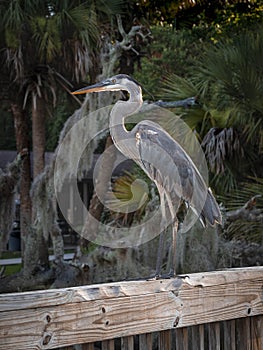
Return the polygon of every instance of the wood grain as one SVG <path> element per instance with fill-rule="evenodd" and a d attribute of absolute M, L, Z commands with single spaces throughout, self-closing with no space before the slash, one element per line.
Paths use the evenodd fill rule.
<path fill-rule="evenodd" d="M 110 340 L 106 340 L 101 343 L 101 350 L 114 350 L 115 348 L 114 340 L 112 339 Z"/>
<path fill-rule="evenodd" d="M 247 317 L 248 321 L 241 324 L 247 329 L 250 317 L 263 314 L 262 292 L 263 286 L 263 267 L 250 268 L 193 274 L 183 278 L 163 280 L 137 281 L 122 282 L 34 292 L 6 294 L 0 295 L 0 350 L 49 349 L 76 344 L 82 344 L 127 336 L 129 348 L 132 341 L 130 336 L 221 321 Z M 258 325 L 262 325 L 262 321 L 255 321 L 250 332 L 253 339 L 253 348 L 257 349 L 260 341 Z M 178 339 L 185 345 L 187 330 L 183 328 Z M 215 326 L 215 337 L 218 338 L 219 327 Z M 168 338 L 164 336 L 160 342 L 166 342 Z M 203 345 L 200 338 L 200 345 Z"/>
<path fill-rule="evenodd" d="M 252 350 L 262 350 L 263 348 L 263 317 L 261 316 L 258 316 L 251 318 L 251 344 Z"/>
<path fill-rule="evenodd" d="M 169 330 L 164 330 L 166 331 L 159 332 L 159 349 L 171 349 L 171 331 Z"/>
<path fill-rule="evenodd" d="M 152 337 L 152 333 L 145 333 L 147 334 L 143 334 L 139 335 L 139 350 L 152 350 L 152 346 L 153 341 Z"/>

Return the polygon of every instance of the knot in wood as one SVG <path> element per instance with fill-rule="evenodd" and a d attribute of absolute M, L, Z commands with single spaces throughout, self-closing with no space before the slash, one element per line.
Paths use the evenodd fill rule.
<path fill-rule="evenodd" d="M 179 316 L 177 316 L 174 322 L 173 326 L 174 328 L 177 327 L 178 324 L 180 320 Z"/>
<path fill-rule="evenodd" d="M 48 333 L 47 333 L 43 335 L 43 339 L 42 343 L 45 347 L 46 344 L 47 346 L 50 341 L 52 337 L 52 334 Z"/>

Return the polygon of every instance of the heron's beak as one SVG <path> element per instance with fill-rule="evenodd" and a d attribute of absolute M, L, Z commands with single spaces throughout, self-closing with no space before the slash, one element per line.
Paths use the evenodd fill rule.
<path fill-rule="evenodd" d="M 76 95 L 81 94 L 86 94 L 94 92 L 107 91 L 109 91 L 109 84 L 106 82 L 100 82 L 93 85 L 86 87 L 83 88 L 75 91 L 70 94 Z"/>

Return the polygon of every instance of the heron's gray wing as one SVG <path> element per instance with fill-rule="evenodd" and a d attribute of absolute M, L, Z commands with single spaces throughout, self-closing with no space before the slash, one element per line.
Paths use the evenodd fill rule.
<path fill-rule="evenodd" d="M 172 199 L 179 198 L 186 201 L 205 224 L 206 218 L 212 225 L 216 219 L 214 217 L 219 217 L 220 213 L 216 201 L 211 201 L 211 193 L 209 192 L 204 180 L 191 159 L 182 147 L 162 128 L 157 124 L 147 120 L 139 123 L 134 129 L 136 137 L 141 166 L 147 174 L 158 186 L 162 186 Z M 205 207 L 207 196 L 209 196 L 209 202 L 206 207 L 207 211 L 203 213 L 203 208 Z M 211 210 L 208 210 L 209 206 L 212 206 Z"/>
<path fill-rule="evenodd" d="M 144 121 L 137 124 L 136 133 L 137 145 L 141 161 L 145 170 L 150 178 L 163 186 L 167 192 L 176 191 L 178 196 L 185 200 L 191 200 L 194 183 L 195 170 L 191 160 L 181 146 L 163 129 L 157 124 L 150 121 Z M 201 184 L 205 187 L 205 184 Z"/>

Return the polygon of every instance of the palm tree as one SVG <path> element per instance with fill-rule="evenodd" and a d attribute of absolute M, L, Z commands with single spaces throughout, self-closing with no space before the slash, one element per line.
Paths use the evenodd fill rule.
<path fill-rule="evenodd" d="M 99 40 L 95 12 L 92 8 L 88 8 L 86 3 L 78 1 L 66 2 L 53 1 L 49 2 L 35 1 L 12 1 L 2 6 L 1 11 L 3 15 L 3 25 L 5 32 L 5 48 L 4 52 L 14 84 L 18 87 L 20 93 L 23 97 L 23 108 L 31 105 L 32 121 L 32 132 L 34 160 L 34 178 L 44 169 L 45 133 L 45 117 L 48 111 L 46 107 L 51 97 L 55 105 L 56 100 L 57 83 L 65 89 L 69 89 L 70 85 L 62 75 L 66 73 L 66 76 L 76 80 L 85 79 L 91 64 L 91 56 Z"/>
<path fill-rule="evenodd" d="M 56 104 L 58 89 L 68 91 L 71 87 L 70 81 L 77 83 L 87 79 L 88 74 L 92 75 L 92 69 L 96 55 L 100 48 L 100 32 L 98 28 L 98 16 L 102 13 L 107 13 L 107 17 L 120 7 L 123 1 L 119 0 L 112 1 L 110 5 L 106 5 L 104 1 L 92 2 L 78 0 L 72 1 L 66 1 L 53 0 L 45 2 L 40 0 L 32 1 L 12 0 L 0 3 L 1 25 L 1 32 L 5 35 L 1 36 L 1 61 L 7 73 L 10 90 L 9 99 L 16 129 L 17 145 L 18 151 L 29 146 L 30 129 L 28 116 L 31 114 L 32 121 L 33 171 L 34 178 L 43 171 L 44 165 L 45 139 L 45 122 L 46 116 L 50 111 L 49 107 Z M 32 218 L 30 197 L 29 192 L 31 183 L 29 157 L 22 166 L 27 170 L 22 172 L 20 192 L 21 198 L 21 232 L 24 243 L 29 232 Z"/>
<path fill-rule="evenodd" d="M 50 97 L 56 102 L 56 88 L 58 84 L 68 90 L 69 84 L 59 71 L 62 55 L 68 64 L 78 57 L 80 61 L 76 64 L 72 65 L 71 74 L 78 79 L 83 76 L 86 71 L 87 60 L 98 37 L 98 33 L 95 20 L 95 12 L 82 2 L 76 1 L 69 4 L 66 0 L 62 2 L 56 1 L 45 2 L 39 1 L 11 1 L 1 3 L 0 10 L 2 21 L 2 27 L 1 31 L 5 34 L 1 51 L 2 59 L 9 74 L 10 93 L 9 98 L 14 118 L 18 151 L 25 147 L 29 147 L 29 133 L 28 112 L 31 108 L 32 124 L 33 164 L 33 172 L 34 178 L 44 170 L 45 138 L 45 118 Z M 36 247 L 28 241 L 31 232 L 32 212 L 32 207 L 29 193 L 31 184 L 29 156 L 24 162 L 20 188 L 21 206 L 21 225 L 22 247 L 32 247 L 35 251 L 39 249 L 39 257 L 43 256 L 42 264 L 48 264 L 47 253 L 40 254 L 48 249 L 43 243 L 41 247 Z M 35 239 L 34 235 L 30 236 Z"/>
<path fill-rule="evenodd" d="M 184 79 L 175 75 L 169 77 L 165 83 L 164 96 L 168 99 L 179 99 L 195 95 L 198 103 L 195 108 L 187 110 L 181 110 L 183 117 L 190 126 L 197 131 L 203 146 L 211 172 L 215 174 L 214 181 L 218 188 L 225 191 L 237 186 L 238 182 L 245 179 L 249 175 L 259 177 L 261 157 L 263 146 L 262 131 L 263 109 L 261 101 L 263 90 L 263 69 L 261 64 L 263 56 L 263 31 L 245 32 L 231 39 L 223 41 L 217 45 L 209 48 L 193 70 L 192 79 Z"/>
<path fill-rule="evenodd" d="M 212 185 L 216 190 L 228 210 L 236 210 L 248 202 L 250 198 L 261 194 L 262 190 L 263 110 L 262 100 L 263 88 L 263 70 L 262 66 L 263 52 L 263 31 L 261 29 L 249 32 L 244 32 L 207 49 L 202 58 L 193 69 L 192 78 L 185 79 L 175 75 L 170 76 L 166 81 L 163 93 L 166 98 L 172 100 L 195 96 L 197 103 L 195 107 L 188 109 L 181 109 L 182 117 L 198 134 L 203 147 L 212 177 Z M 259 243 L 262 239 L 262 223 L 256 218 L 253 222 L 252 215 L 250 219 L 240 217 L 236 220 L 227 224 L 224 230 L 225 237 L 231 238 L 244 238 Z M 256 212 L 262 210 L 262 202 L 259 197 Z"/>

